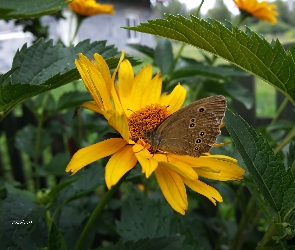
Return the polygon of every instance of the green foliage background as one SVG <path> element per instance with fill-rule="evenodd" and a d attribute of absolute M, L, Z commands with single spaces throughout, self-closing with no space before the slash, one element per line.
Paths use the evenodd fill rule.
<path fill-rule="evenodd" d="M 105 41 L 81 41 L 75 47 L 40 39 L 29 47 L 25 45 L 15 54 L 11 69 L 0 76 L 0 173 L 0 249 L 194 249 L 219 249 L 223 247 L 235 249 L 291 249 L 294 245 L 294 201 L 295 133 L 294 119 L 295 90 L 295 46 L 285 49 L 279 39 L 269 42 L 262 36 L 248 28 L 243 30 L 229 22 L 167 14 L 164 19 L 155 19 L 128 29 L 159 36 L 156 48 L 139 45 L 129 45 L 141 53 L 161 72 L 163 79 L 163 92 L 169 92 L 179 81 L 188 90 L 187 103 L 200 98 L 217 94 L 225 95 L 229 105 L 224 119 L 225 127 L 219 141 L 231 141 L 233 145 L 211 149 L 211 153 L 225 154 L 238 159 L 240 165 L 247 170 L 243 183 L 231 182 L 221 183 L 205 180 L 208 184 L 213 186 L 222 194 L 224 202 L 215 207 L 205 198 L 187 189 L 189 209 L 184 217 L 175 213 L 164 199 L 154 177 L 145 180 L 138 165 L 111 190 L 105 188 L 104 167 L 108 159 L 98 161 L 81 170 L 74 176 L 69 176 L 64 170 L 73 153 L 84 146 L 115 136 L 105 120 L 99 115 L 80 110 L 77 119 L 72 119 L 75 107 L 92 98 L 85 90 L 81 91 L 82 83 L 74 62 L 80 52 L 91 58 L 95 52 L 103 55 L 111 71 L 116 67 L 120 54 L 114 45 L 107 46 Z M 239 82 L 250 79 L 252 74 L 280 92 L 285 99 L 277 110 L 274 117 L 265 121 L 263 125 L 251 124 L 243 119 L 244 113 L 239 111 L 255 109 L 255 99 L 252 92 Z M 0 15 L 2 19 L 19 18 L 34 18 L 57 12 L 67 6 L 64 0 L 42 1 L 33 0 L 22 2 L 12 0 L 0 2 Z M 189 57 L 182 53 L 186 44 L 197 48 L 197 57 Z M 137 71 L 141 67 L 139 58 L 127 57 Z M 286 110 L 290 116 L 288 121 L 279 118 Z M 138 184 L 144 184 L 144 191 L 139 191 Z M 58 91 L 68 86 L 71 91 Z M 257 31 L 258 23 L 253 23 Z M 176 41 L 183 43 L 175 46 Z"/>

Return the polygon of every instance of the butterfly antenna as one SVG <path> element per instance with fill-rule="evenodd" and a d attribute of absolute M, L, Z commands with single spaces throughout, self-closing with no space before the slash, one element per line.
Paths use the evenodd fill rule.
<path fill-rule="evenodd" d="M 135 112 L 133 110 L 129 109 L 126 110 L 133 112 L 134 114 Z"/>

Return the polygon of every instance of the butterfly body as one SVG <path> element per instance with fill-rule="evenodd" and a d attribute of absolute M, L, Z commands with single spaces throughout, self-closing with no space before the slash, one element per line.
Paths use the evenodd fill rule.
<path fill-rule="evenodd" d="M 222 96 L 214 96 L 198 100 L 170 115 L 164 120 L 153 130 L 145 132 L 144 137 L 151 145 L 155 151 L 162 151 L 180 155 L 188 155 L 198 157 L 203 153 L 207 153 L 215 143 L 218 135 L 220 134 L 220 126 L 226 110 L 226 99 Z"/>

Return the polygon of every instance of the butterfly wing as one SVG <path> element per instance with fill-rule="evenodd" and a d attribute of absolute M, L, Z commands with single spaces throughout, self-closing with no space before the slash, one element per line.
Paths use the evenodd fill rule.
<path fill-rule="evenodd" d="M 164 151 L 176 154 L 184 155 L 186 154 L 197 157 L 204 153 L 209 151 L 212 146 L 216 141 L 217 136 L 220 134 L 220 125 L 226 109 L 226 99 L 222 96 L 213 96 L 199 100 L 179 110 L 164 120 L 156 129 L 154 134 L 157 138 L 157 145 L 151 145 L 155 148 Z"/>

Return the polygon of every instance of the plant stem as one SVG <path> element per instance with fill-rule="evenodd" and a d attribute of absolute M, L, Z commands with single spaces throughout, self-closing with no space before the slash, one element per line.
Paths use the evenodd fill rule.
<path fill-rule="evenodd" d="M 257 207 L 255 199 L 252 196 L 249 201 L 245 212 L 244 212 L 240 222 L 233 242 L 232 249 L 241 249 L 243 243 L 245 239 L 245 235 L 250 233 L 250 229 L 254 228 L 253 227 L 253 225 L 259 217 L 260 216 L 256 216 L 257 212 L 256 214 Z M 251 226 L 248 230 L 246 230 L 248 226 Z"/>
<path fill-rule="evenodd" d="M 272 221 L 269 226 L 261 241 L 258 244 L 256 249 L 265 249 L 269 243 L 273 241 L 272 237 L 277 234 L 277 231 L 274 223 Z"/>
<path fill-rule="evenodd" d="M 40 115 L 36 114 L 37 121 L 37 125 L 36 138 L 34 148 L 34 162 L 36 167 L 38 166 L 40 155 L 40 147 L 41 139 L 43 128 L 45 117 L 45 108 L 47 104 L 49 97 L 49 93 L 45 94 L 44 99 L 42 103 L 42 110 Z M 40 178 L 39 174 L 36 174 L 36 190 L 38 190 L 40 186 Z"/>
<path fill-rule="evenodd" d="M 130 171 L 128 171 L 119 181 L 118 183 L 105 193 L 101 200 L 97 205 L 93 211 L 86 224 L 84 227 L 82 232 L 78 240 L 75 250 L 79 250 L 82 249 L 82 246 L 85 239 L 92 226 L 95 221 L 96 218 L 117 190 L 121 184 L 127 176 L 128 175 Z"/>
<path fill-rule="evenodd" d="M 15 107 L 21 103 L 20 101 L 20 103 L 10 106 L 9 108 L 4 111 L 1 111 L 0 114 L 0 122 L 12 111 Z"/>
<path fill-rule="evenodd" d="M 295 137 L 295 125 L 291 130 L 284 138 L 280 143 L 274 150 L 274 152 L 275 154 L 279 152 L 285 145 Z"/>
<path fill-rule="evenodd" d="M 73 43 L 76 37 L 78 32 L 83 19 L 83 16 L 81 16 L 77 14 L 76 16 L 77 18 L 77 25 L 74 33 L 73 36 L 70 41 L 70 45 L 73 45 Z"/>
<path fill-rule="evenodd" d="M 271 122 L 270 125 L 273 125 L 277 120 L 283 110 L 286 106 L 289 100 L 286 96 L 283 102 L 282 102 L 280 106 L 276 112 L 276 113 Z"/>
<path fill-rule="evenodd" d="M 78 121 L 78 138 L 77 140 L 78 148 L 81 148 L 82 147 L 83 135 L 83 126 L 82 113 L 79 113 L 81 114 L 77 117 Z"/>
<path fill-rule="evenodd" d="M 185 45 L 186 44 L 182 43 L 177 53 L 173 63 L 171 72 L 174 72 L 176 65 L 183 50 Z"/>
<path fill-rule="evenodd" d="M 41 138 L 43 126 L 43 121 L 44 115 L 43 113 L 38 117 L 37 118 L 37 124 L 38 122 L 37 127 L 36 138 L 34 152 L 34 160 L 35 164 L 38 164 L 39 156 L 39 151 Z"/>
<path fill-rule="evenodd" d="M 240 11 L 240 18 L 238 24 L 235 26 L 239 27 L 247 18 L 251 16 L 248 12 L 241 10 Z"/>
<path fill-rule="evenodd" d="M 181 45 L 173 61 L 173 63 L 171 69 L 171 74 L 170 76 L 173 74 L 178 61 L 181 54 L 184 48 L 185 44 L 183 43 L 181 43 Z M 170 79 L 167 87 L 166 85 L 166 88 L 171 85 L 171 81 Z"/>
<path fill-rule="evenodd" d="M 47 210 L 45 215 L 45 219 L 47 226 L 49 234 L 52 226 L 52 223 L 53 221 L 49 210 Z"/>
<path fill-rule="evenodd" d="M 204 0 L 202 0 L 202 1 L 198 7 L 196 11 L 196 16 L 199 16 L 200 10 L 204 2 Z"/>

